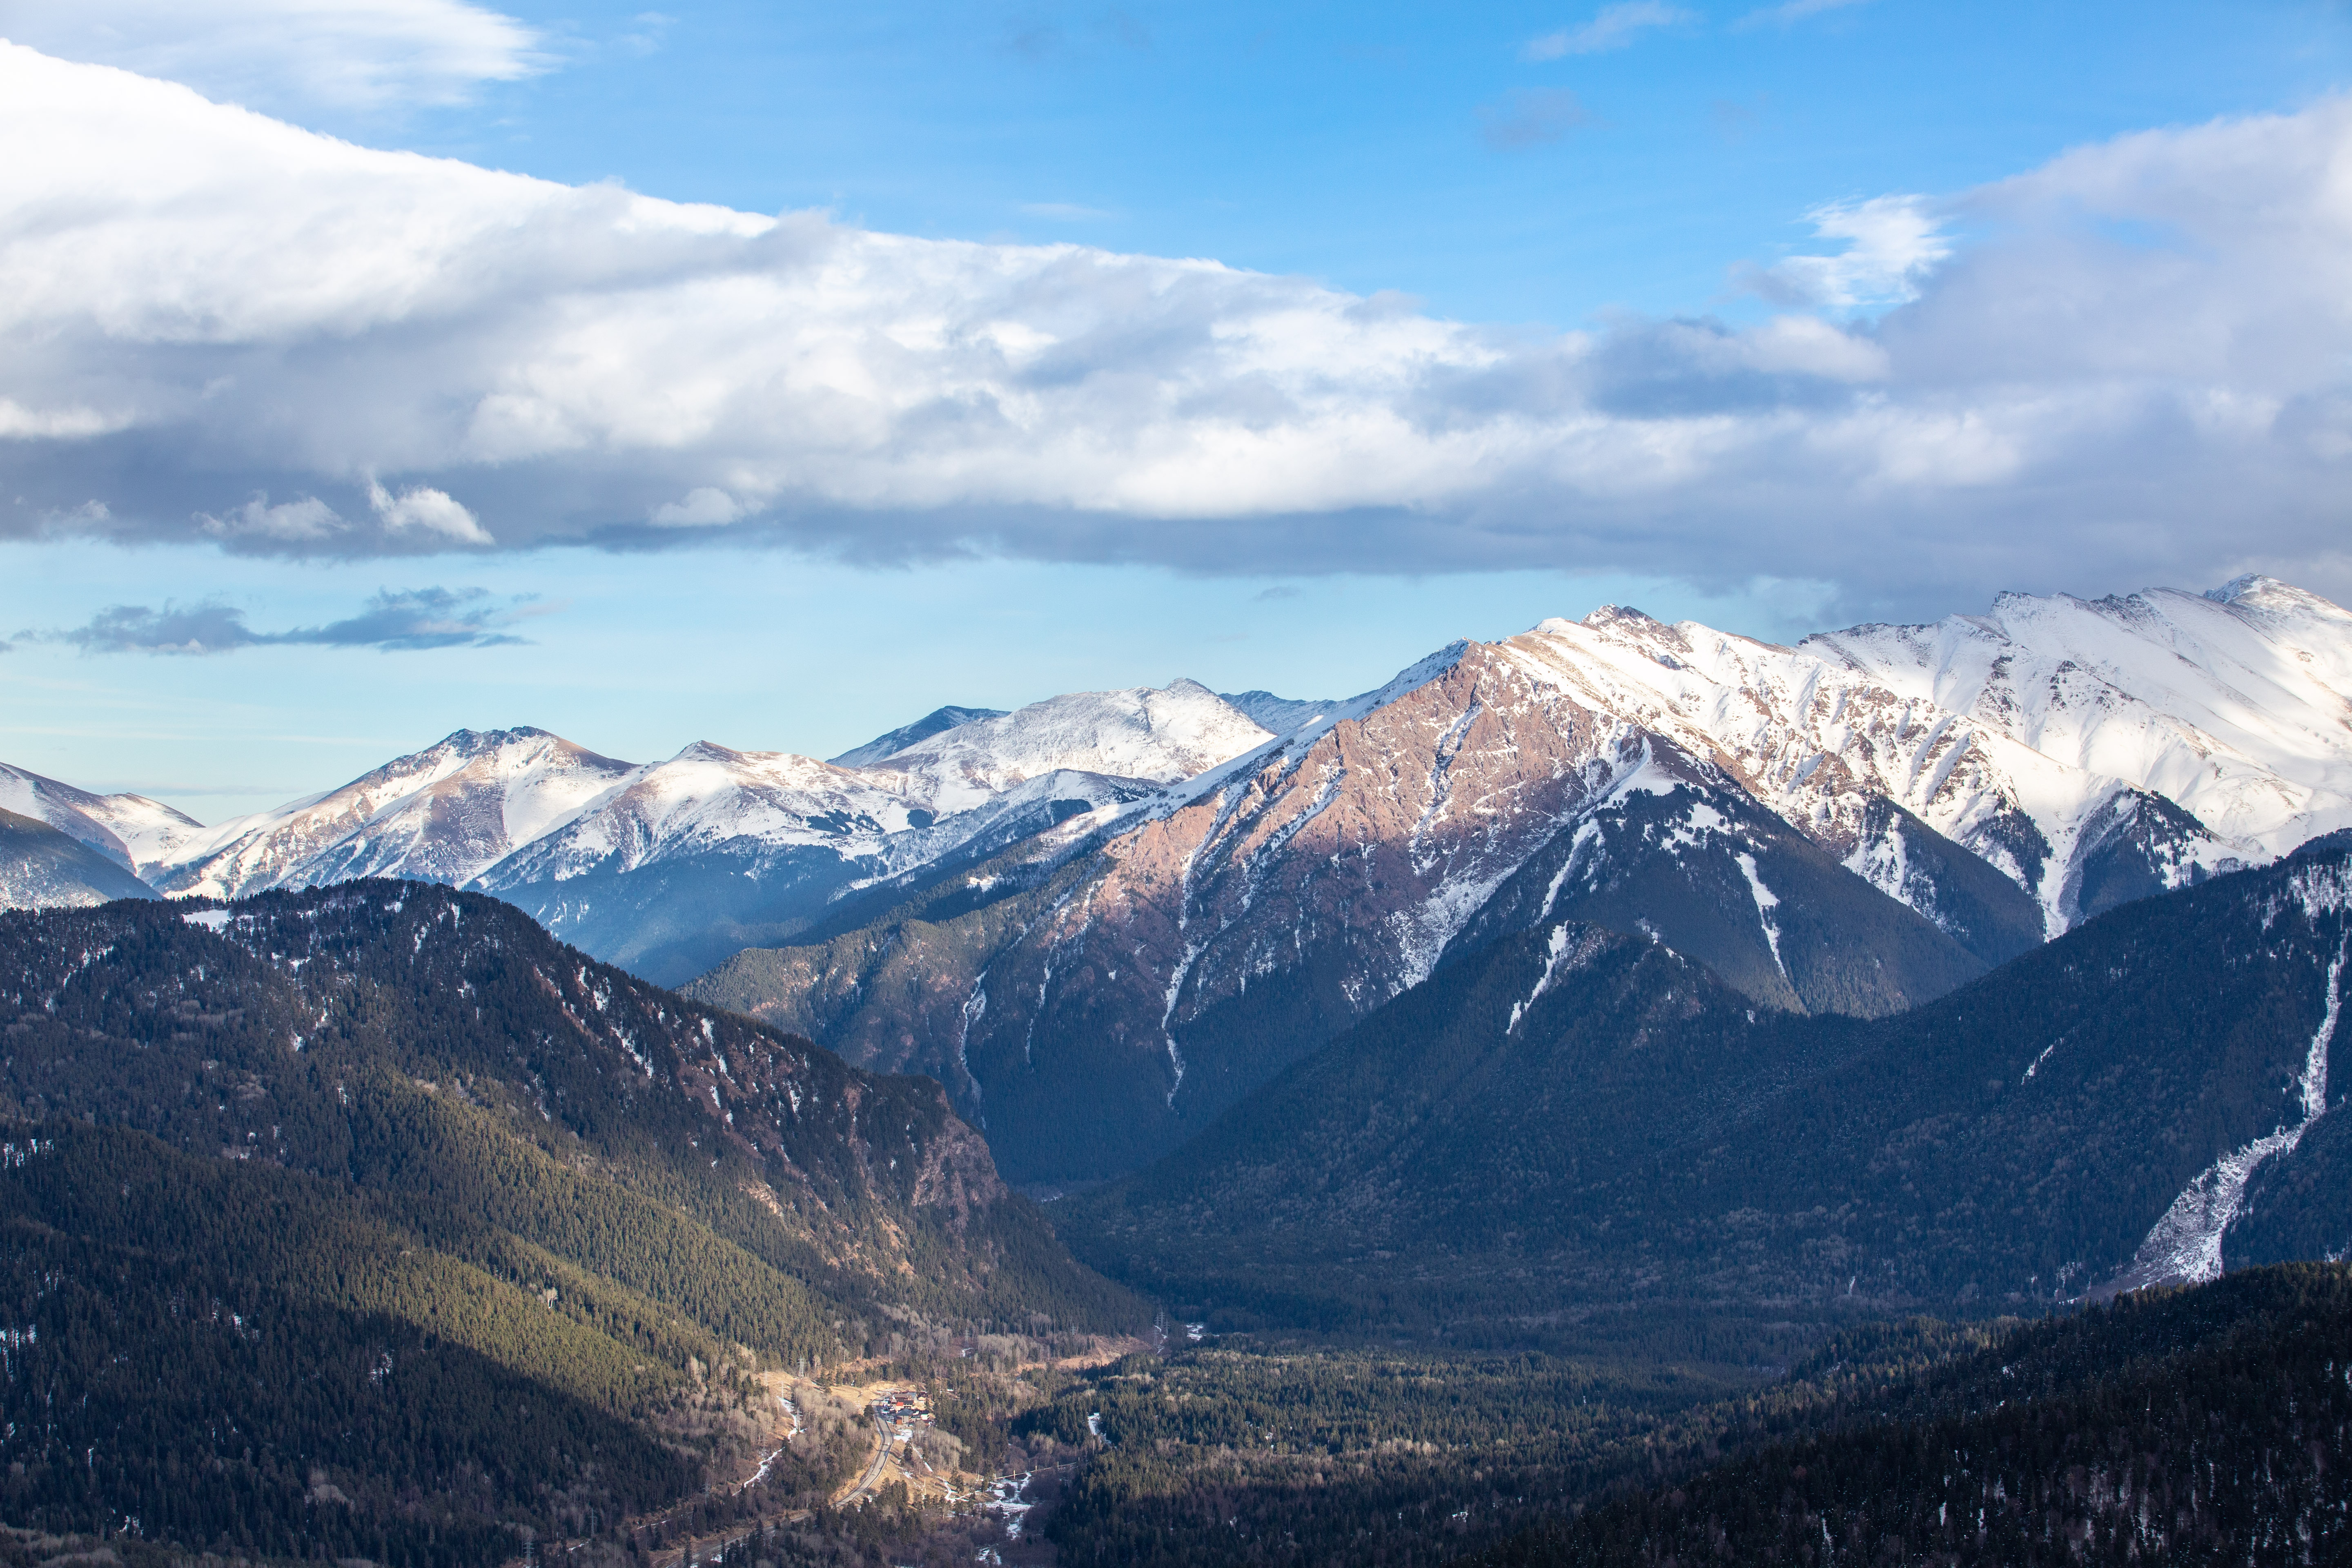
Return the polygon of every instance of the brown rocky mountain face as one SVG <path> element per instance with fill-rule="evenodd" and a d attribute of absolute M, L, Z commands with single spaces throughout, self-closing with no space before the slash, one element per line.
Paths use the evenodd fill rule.
<path fill-rule="evenodd" d="M 1030 1182 L 1083 1180 L 1132 1169 L 1181 1141 L 1284 1066 L 1426 977 L 1456 936 L 1529 860 L 1630 792 L 1670 800 L 1612 840 L 1620 878 L 1641 861 L 1647 933 L 1678 949 L 1746 951 L 1750 993 L 1761 1005 L 1878 1013 L 1940 993 L 1984 966 L 1915 913 L 1807 847 L 1808 892 L 1825 880 L 1855 917 L 1805 940 L 1843 952 L 1846 973 L 1812 998 L 1782 952 L 1771 868 L 1709 801 L 1741 795 L 1741 810 L 1786 841 L 1803 841 L 1739 791 L 1721 758 L 1628 721 L 1586 682 L 1559 679 L 1507 645 L 1459 644 L 1320 724 L 1200 779 L 1185 802 L 1062 860 L 1021 848 L 862 929 L 817 946 L 746 952 L 689 986 L 688 994 L 807 1035 L 876 1069 L 933 1073 L 982 1126 L 1008 1174 Z"/>

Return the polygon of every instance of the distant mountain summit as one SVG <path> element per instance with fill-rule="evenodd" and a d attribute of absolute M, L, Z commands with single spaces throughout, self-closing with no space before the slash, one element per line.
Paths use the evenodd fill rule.
<path fill-rule="evenodd" d="M 2252 574 L 2203 595 L 2160 589 L 2102 600 L 2002 595 L 1985 616 L 1951 616 L 1932 626 L 1864 626 L 1808 638 L 1795 651 L 1836 662 L 1908 700 L 1933 704 L 1968 735 L 2007 739 L 2059 768 L 2054 797 L 2028 804 L 2029 780 L 2012 786 L 2059 858 L 2043 885 L 2044 902 L 2063 919 L 2071 893 L 2096 877 L 2095 858 L 2121 835 L 2137 834 L 2170 868 L 2172 880 L 2226 858 L 2265 859 L 2352 820 L 2352 614 L 2313 594 Z"/>
<path fill-rule="evenodd" d="M 458 731 L 432 747 L 385 764 L 336 790 L 258 816 L 236 819 L 171 851 L 149 879 L 167 893 L 236 899 L 272 888 L 318 886 L 382 875 L 462 886 L 519 848 L 545 837 L 621 787 L 637 770 L 538 729 Z"/>
<path fill-rule="evenodd" d="M 0 764 L 0 809 L 45 823 L 90 848 L 124 869 L 143 877 L 187 844 L 205 837 L 206 830 L 193 819 L 163 804 L 134 794 L 98 795 L 20 769 Z"/>
<path fill-rule="evenodd" d="M 889 731 L 864 744 L 827 760 L 835 766 L 856 769 L 873 765 L 916 743 L 956 727 L 980 720 L 1004 717 L 1004 710 L 987 709 L 942 706 L 915 722 Z"/>
<path fill-rule="evenodd" d="M 660 981 L 686 980 L 746 946 L 791 939 L 851 896 L 986 857 L 1077 817 L 1120 813 L 1270 737 L 1244 713 L 1193 681 L 1166 688 L 1063 695 L 1013 712 L 946 707 L 845 754 L 855 765 L 696 742 L 667 761 L 645 765 L 604 756 L 541 730 L 461 731 L 325 794 L 207 829 L 142 796 L 99 796 L 12 769 L 0 773 L 1 794 L 169 894 L 229 898 L 382 875 L 478 888 L 515 902 L 559 934 Z"/>

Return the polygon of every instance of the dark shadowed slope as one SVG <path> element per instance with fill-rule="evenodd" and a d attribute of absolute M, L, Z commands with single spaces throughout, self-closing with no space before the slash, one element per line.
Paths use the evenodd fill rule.
<path fill-rule="evenodd" d="M 2352 1244 L 2352 1189 L 2332 1126 L 2345 1085 L 2334 1058 L 2352 857 L 2314 855 L 2118 910 L 1927 1007 L 1874 1022 L 1770 1014 L 1663 945 L 1557 920 L 1463 957 L 1231 1111 L 1202 1137 L 1137 1176 L 1055 1206 L 1057 1224 L 1080 1255 L 1192 1311 L 1370 1328 L 1390 1321 L 1442 1326 L 1675 1302 L 1734 1313 L 1830 1314 L 1927 1304 L 1966 1310 L 2063 1300 L 2102 1288 L 2211 1277 L 2229 1257 L 2331 1252 Z"/>

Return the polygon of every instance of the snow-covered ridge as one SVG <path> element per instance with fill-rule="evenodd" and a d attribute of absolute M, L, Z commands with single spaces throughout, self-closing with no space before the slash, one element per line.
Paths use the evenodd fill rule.
<path fill-rule="evenodd" d="M 142 877 L 176 850 L 205 834 L 200 824 L 162 803 L 133 794 L 98 795 L 20 769 L 0 763 L 0 809 L 45 822 Z"/>
<path fill-rule="evenodd" d="M 545 731 L 528 728 L 488 732 L 459 731 L 436 745 L 386 764 L 332 792 L 225 825 L 167 853 L 149 879 L 163 891 L 227 899 L 280 886 L 320 885 L 370 876 L 401 876 L 462 886 L 521 847 L 543 837 L 619 791 L 638 770 L 632 764 L 599 755 Z"/>
<path fill-rule="evenodd" d="M 948 730 L 976 721 L 1004 717 L 1004 710 L 951 706 L 943 706 L 912 723 L 892 731 L 828 760 L 835 766 L 858 769 L 874 765 L 908 747 Z"/>
<path fill-rule="evenodd" d="M 1176 783 L 1255 749 L 1275 737 L 1244 712 L 1197 682 L 1181 679 L 1162 689 L 1143 688 L 1058 696 L 1004 715 L 958 724 L 880 760 L 874 771 L 903 773 L 908 793 L 940 816 L 968 810 L 1041 773 L 1066 771 L 1162 783 Z"/>
<path fill-rule="evenodd" d="M 2029 894 L 2053 935 L 2096 907 L 2274 856 L 2352 819 L 2352 614 L 2298 588 L 2252 576 L 2202 595 L 2159 589 L 2101 601 L 2004 595 L 1987 614 L 1918 626 L 1856 626 L 1784 647 L 1612 605 L 1491 644 L 1451 644 L 1354 699 L 1308 702 L 1251 690 L 1223 698 L 1195 682 L 1062 695 L 1010 712 L 945 707 L 828 762 L 699 742 L 655 764 L 604 758 L 541 731 L 462 731 L 325 794 L 209 829 L 141 796 L 99 795 L 0 767 L 0 806 L 56 825 L 168 891 L 225 896 L 374 875 L 414 877 L 505 893 L 694 862 L 698 868 L 663 896 L 690 917 L 717 878 L 797 886 L 819 903 L 1032 838 L 1052 855 L 1213 799 L 1230 804 L 1294 768 L 1345 725 L 1351 766 L 1381 764 L 1362 728 L 1379 712 L 1464 668 L 1515 670 L 1507 749 L 1560 747 L 1585 766 L 1610 746 L 1650 736 L 1714 768 L 1882 890 L 1937 921 L 1936 834 Z M 1460 924 L 1516 861 L 1481 848 L 1447 875 L 1408 920 L 1416 952 Z M 1381 743 L 1393 767 L 1436 780 L 1427 811 L 1511 817 L 1523 779 L 1482 804 L 1451 796 L 1449 737 L 1404 726 Z M 1244 859 L 1280 855 L 1286 838 L 1250 843 Z M 1517 779 L 1504 757 L 1476 768 Z"/>
<path fill-rule="evenodd" d="M 593 870 L 621 876 L 660 862 L 715 856 L 756 879 L 794 855 L 812 853 L 844 868 L 824 882 L 850 890 L 965 848 L 1025 836 L 1081 811 L 1097 823 L 1150 805 L 1153 794 L 1273 740 L 1266 730 L 1196 682 L 1180 680 L 1166 688 L 1065 695 L 1013 712 L 945 708 L 844 755 L 875 759 L 865 767 L 696 742 L 666 761 L 646 765 L 602 756 L 543 731 L 460 731 L 331 791 L 208 829 L 136 796 L 100 797 L 12 771 L 0 774 L 0 788 L 74 825 L 78 835 L 129 865 L 140 847 L 139 869 L 166 892 L 232 899 L 273 887 L 316 885 L 370 876 L 408 877 L 497 891 L 569 881 Z"/>
<path fill-rule="evenodd" d="M 2100 602 L 2004 595 L 1988 617 L 1956 616 L 1928 627 L 1864 626 L 1810 637 L 1791 648 L 1607 605 L 1579 622 L 1550 620 L 1501 645 L 1533 675 L 1719 762 L 1754 795 L 1895 897 L 1914 900 L 1900 846 L 1871 837 L 1869 802 L 1891 801 L 1984 860 L 2037 899 L 2052 935 L 2080 919 L 2084 878 L 2126 847 L 2170 887 L 2237 865 L 2261 862 L 2352 820 L 2352 616 L 2324 599 L 2266 579 L 2247 578 L 2207 596 L 2160 590 Z"/>
<path fill-rule="evenodd" d="M 2057 763 L 2165 796 L 2219 835 L 2276 856 L 2318 834 L 2352 824 L 2352 614 L 2316 595 L 2267 577 L 2247 576 L 2203 595 L 2158 588 L 2102 600 L 2002 595 L 1985 616 L 1951 616 L 1932 626 L 1864 626 L 1805 639 L 1797 651 L 1841 664 L 1900 694 L 1930 702 Z"/>

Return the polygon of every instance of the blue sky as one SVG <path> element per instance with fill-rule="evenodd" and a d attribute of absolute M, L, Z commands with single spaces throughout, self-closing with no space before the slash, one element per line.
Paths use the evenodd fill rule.
<path fill-rule="evenodd" d="M 290 25 L 281 0 L 0 2 L 15 106 L 0 136 L 44 139 L 51 172 L 0 177 L 0 759 L 89 786 L 157 794 L 207 821 L 329 786 L 457 727 L 536 723 L 635 761 L 699 740 L 828 754 L 944 702 L 1011 706 L 1057 691 L 1173 679 L 1328 696 L 1364 689 L 1454 636 L 1496 637 L 1611 599 L 1779 639 L 1852 618 L 1969 611 L 1999 586 L 2095 594 L 2268 569 L 2342 598 L 2352 587 L 2352 325 L 2338 300 L 2352 233 L 2328 171 L 2352 168 L 2352 16 L 2341 4 L 1542 5 L 498 5 L 407 0 Z M 258 126 L 87 65 L 121 66 L 285 122 Z M 547 184 L 377 161 L 352 149 L 412 150 Z M 105 211 L 79 228 L 50 217 L 60 188 Z"/>
<path fill-rule="evenodd" d="M 1659 5 L 1680 18 L 1622 27 L 1590 51 L 1526 58 L 1617 5 L 1142 4 L 667 5 L 652 22 L 644 7 L 505 6 L 544 28 L 564 68 L 487 90 L 478 106 L 412 118 L 401 142 L 572 183 L 614 177 L 641 191 L 762 211 L 819 206 L 881 229 L 943 237 L 1061 240 L 1318 277 L 1359 294 L 1401 289 L 1448 317 L 1570 326 L 1613 308 L 1665 315 L 1746 307 L 1725 285 L 1727 267 L 1807 246 L 1809 209 L 1842 198 L 1958 190 L 2031 168 L 2068 146 L 2145 128 L 2290 107 L 2342 86 L 2352 65 L 2352 25 L 2343 5 L 2263 0 L 2237 4 L 1860 0 L 1836 5 Z"/>

